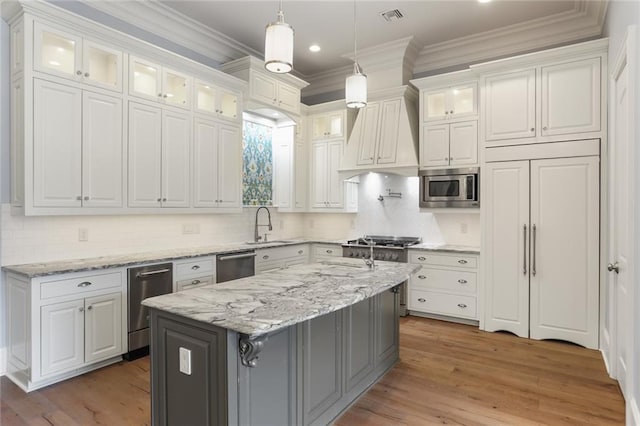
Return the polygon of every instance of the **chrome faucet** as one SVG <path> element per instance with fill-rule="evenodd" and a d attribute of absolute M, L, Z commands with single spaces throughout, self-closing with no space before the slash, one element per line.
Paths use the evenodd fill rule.
<path fill-rule="evenodd" d="M 367 259 L 363 257 L 363 259 L 365 263 L 370 269 L 374 269 L 375 267 L 374 252 L 374 246 L 375 244 L 373 238 L 368 239 L 370 240 L 364 239 L 363 240 L 369 245 L 370 251 L 370 255 L 368 259 Z"/>
<path fill-rule="evenodd" d="M 260 206 L 256 211 L 255 223 L 254 234 L 254 242 L 258 242 L 263 238 L 259 235 L 258 228 L 260 226 L 268 226 L 268 231 L 272 231 L 273 227 L 272 226 L 271 217 L 269 209 L 265 206 Z M 258 222 L 258 215 L 261 209 L 265 209 L 267 211 L 268 217 L 268 224 L 266 225 L 259 225 Z M 265 242 L 266 240 L 266 233 L 265 235 Z"/>

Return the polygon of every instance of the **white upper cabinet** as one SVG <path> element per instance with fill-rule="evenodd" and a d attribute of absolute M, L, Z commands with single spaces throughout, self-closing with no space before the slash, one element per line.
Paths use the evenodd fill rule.
<path fill-rule="evenodd" d="M 363 124 L 360 135 L 358 155 L 358 165 L 383 164 L 395 164 L 396 158 L 400 120 L 400 111 L 402 107 L 402 99 L 399 98 L 377 102 L 371 102 L 359 113 L 364 114 L 363 119 Z"/>
<path fill-rule="evenodd" d="M 133 56 L 129 56 L 129 95 L 136 96 L 157 101 L 169 105 L 191 110 L 191 95 L 193 78 L 186 74 L 166 68 L 158 64 Z"/>
<path fill-rule="evenodd" d="M 454 166 L 466 166 L 478 164 L 478 137 L 477 120 L 462 122 L 450 124 L 449 141 L 449 165 Z"/>
<path fill-rule="evenodd" d="M 336 138 L 340 138 L 344 136 L 344 112 L 336 112 L 334 113 L 326 113 L 314 115 L 308 118 L 311 122 L 311 136 L 312 140 L 316 140 Z"/>
<path fill-rule="evenodd" d="M 598 131 L 601 129 L 600 122 L 600 57 L 583 60 L 541 67 L 541 135 L 546 136 Z"/>
<path fill-rule="evenodd" d="M 481 75 L 482 99 L 481 111 L 483 126 L 483 142 L 486 147 L 554 142 L 570 140 L 585 140 L 601 137 L 602 125 L 606 110 L 603 106 L 606 99 L 601 95 L 606 82 L 602 67 L 606 65 L 606 41 L 596 40 L 490 63 L 474 66 Z"/>
<path fill-rule="evenodd" d="M 489 76 L 484 81 L 484 91 L 485 101 L 483 105 L 485 117 L 485 138 L 488 145 L 492 144 L 487 141 L 522 138 L 533 138 L 536 134 L 535 114 L 536 100 L 536 69 L 528 69 L 523 71 L 510 72 Z"/>
<path fill-rule="evenodd" d="M 216 86 L 214 84 L 196 79 L 195 84 L 195 97 L 194 110 L 197 112 L 211 115 L 220 118 L 231 120 L 237 122 L 241 121 L 241 112 L 239 102 L 239 94 L 231 90 Z"/>
<path fill-rule="evenodd" d="M 164 110 L 162 117 L 162 154 L 161 159 L 162 167 L 162 207 L 189 207 L 190 175 L 190 151 L 191 119 L 187 114 Z"/>
<path fill-rule="evenodd" d="M 426 122 L 447 120 L 451 120 L 463 117 L 467 117 L 477 114 L 477 82 L 469 82 L 447 87 L 423 91 L 421 98 L 422 102 L 422 120 Z"/>
<path fill-rule="evenodd" d="M 443 167 L 449 165 L 449 124 L 445 124 L 441 125 L 423 126 L 423 139 L 424 143 L 421 144 L 420 153 L 420 167 Z"/>
<path fill-rule="evenodd" d="M 300 114 L 300 90 L 277 79 L 262 73 L 253 71 L 251 74 L 250 87 L 250 97 L 266 104 L 271 105 L 288 112 L 296 114 Z"/>
<path fill-rule="evenodd" d="M 122 52 L 95 42 L 83 38 L 70 32 L 62 31 L 36 22 L 34 26 L 34 70 L 107 89 L 122 91 Z"/>

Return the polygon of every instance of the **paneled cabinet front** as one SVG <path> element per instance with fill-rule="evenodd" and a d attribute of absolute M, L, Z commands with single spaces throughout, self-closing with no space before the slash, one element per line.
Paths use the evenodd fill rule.
<path fill-rule="evenodd" d="M 185 73 L 175 71 L 158 64 L 137 57 L 129 56 L 129 94 L 135 96 L 177 107 L 185 109 L 191 109 L 192 86 L 193 78 Z"/>
<path fill-rule="evenodd" d="M 193 179 L 194 207 L 222 208 L 227 207 L 241 207 L 241 149 L 240 128 L 236 126 L 196 117 L 194 124 L 194 151 L 193 160 L 194 168 Z"/>
<path fill-rule="evenodd" d="M 263 103 L 274 106 L 283 110 L 296 114 L 300 114 L 300 90 L 290 85 L 262 73 L 251 70 L 250 85 L 250 97 Z"/>
<path fill-rule="evenodd" d="M 421 168 L 425 168 L 455 166 L 469 166 L 478 164 L 478 139 L 477 120 L 472 121 L 458 122 L 450 124 L 432 125 L 424 126 L 422 136 L 422 143 L 420 151 L 420 164 Z"/>
<path fill-rule="evenodd" d="M 189 207 L 190 169 L 190 151 L 191 117 L 187 114 L 131 102 L 129 106 L 129 207 Z"/>
<path fill-rule="evenodd" d="M 358 165 L 387 164 L 394 164 L 396 161 L 397 141 L 397 137 L 399 130 L 400 111 L 402 107 L 402 100 L 400 98 L 385 101 L 369 103 L 365 109 L 359 113 L 365 114 L 364 120 L 364 124 L 359 143 Z"/>
<path fill-rule="evenodd" d="M 311 160 L 311 207 L 316 208 L 344 208 L 344 186 L 343 182 L 340 178 L 338 171 L 343 150 L 343 144 L 342 140 L 331 140 L 329 141 L 320 141 L 312 143 Z"/>
<path fill-rule="evenodd" d="M 121 99 L 35 78 L 34 83 L 34 166 L 33 206 L 38 207 L 122 207 L 122 156 L 123 144 L 122 122 L 123 116 Z"/>

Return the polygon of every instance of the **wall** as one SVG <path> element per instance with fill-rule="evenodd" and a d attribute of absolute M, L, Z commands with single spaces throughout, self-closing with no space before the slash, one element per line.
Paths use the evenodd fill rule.
<path fill-rule="evenodd" d="M 8 161 L 3 161 L 9 158 L 10 122 L 9 109 L 10 111 L 10 89 L 9 28 L 5 21 L 0 19 L 0 200 L 5 196 L 8 201 L 9 193 L 9 174 Z M 0 277 L 0 325 L 0 358 L 0 376 L 4 373 L 6 362 L 5 333 L 4 309 L 5 287 Z M 0 240 L 4 237 L 0 227 Z M 2 249 L 0 246 L 0 257 L 2 253 Z"/>
<path fill-rule="evenodd" d="M 640 2 L 618 0 L 609 2 L 603 35 L 609 38 L 609 66 L 611 71 L 613 64 L 617 57 L 627 32 L 627 26 L 636 25 L 636 35 L 640 29 Z M 640 425 L 640 405 L 638 401 L 640 395 L 640 280 L 636 272 L 633 294 L 634 298 L 632 310 L 635 314 L 632 342 L 634 348 L 632 351 L 634 358 L 631 363 L 632 378 L 631 382 L 632 392 L 630 392 L 632 397 L 627 399 L 627 424 L 633 424 Z M 633 74 L 630 79 L 634 81 L 636 89 L 635 110 L 636 115 L 635 120 L 635 141 L 630 142 L 635 146 L 635 169 L 630 172 L 635 175 L 635 183 L 634 209 L 635 213 L 634 224 L 634 230 L 640 230 L 640 166 L 640 149 L 638 149 L 640 133 L 640 121 L 637 116 L 640 112 L 640 86 L 638 76 Z M 635 242 L 633 263 L 635 271 L 640 271 L 637 265 L 640 265 L 640 236 L 634 235 L 630 238 Z M 639 40 L 636 40 L 636 64 L 640 59 L 638 53 Z M 616 142 L 610 139 L 610 143 Z M 608 315 L 605 311 L 602 315 Z"/>
<path fill-rule="evenodd" d="M 359 199 L 359 209 L 357 214 L 310 215 L 307 220 L 308 227 L 307 232 L 308 237 L 327 238 L 353 238 L 367 234 L 375 235 L 420 236 L 426 243 L 480 246 L 480 218 L 478 209 L 466 210 L 458 209 L 454 212 L 434 209 L 430 210 L 420 209 L 418 205 L 418 197 L 419 185 L 417 176 L 409 178 L 390 174 L 367 173 L 361 175 L 358 193 Z M 385 197 L 388 190 L 402 193 L 402 198 Z M 383 195 L 384 201 L 378 201 L 379 195 Z"/>

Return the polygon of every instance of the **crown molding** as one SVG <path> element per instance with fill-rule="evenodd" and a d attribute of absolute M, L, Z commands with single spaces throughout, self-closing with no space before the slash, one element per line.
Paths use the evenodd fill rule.
<path fill-rule="evenodd" d="M 182 46 L 212 59 L 220 63 L 224 63 L 248 55 L 262 57 L 262 53 L 255 50 L 217 31 L 210 28 L 195 20 L 183 15 L 155 0 L 139 1 L 104 1 L 78 0 L 92 8 L 156 35 L 167 39 Z"/>
<path fill-rule="evenodd" d="M 437 70 L 458 65 L 475 63 L 524 52 L 538 50 L 601 35 L 608 2 L 608 0 L 577 0 L 572 10 L 533 20 L 444 42 L 426 46 L 422 49 L 414 67 L 414 74 Z"/>

